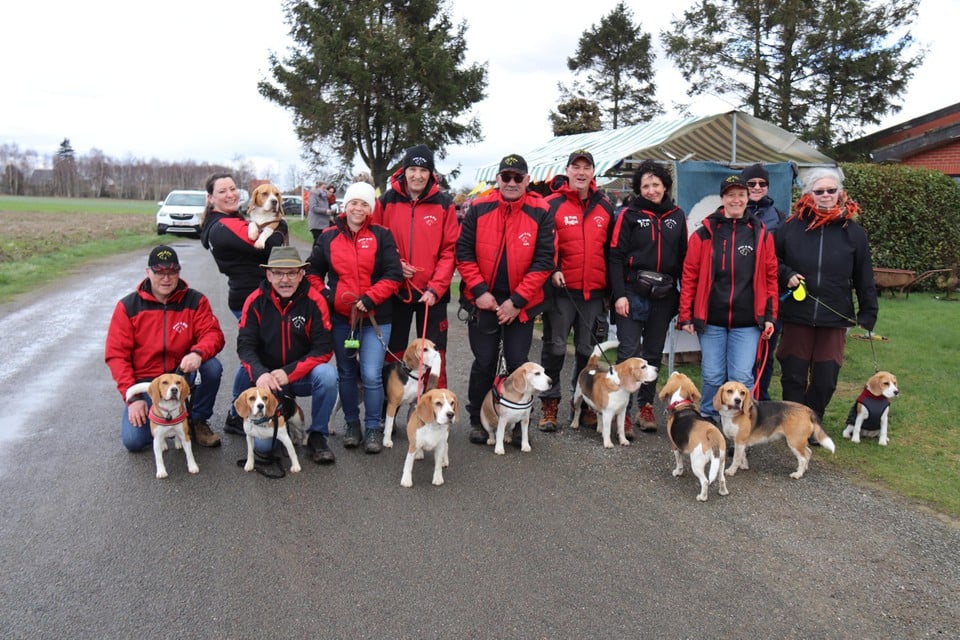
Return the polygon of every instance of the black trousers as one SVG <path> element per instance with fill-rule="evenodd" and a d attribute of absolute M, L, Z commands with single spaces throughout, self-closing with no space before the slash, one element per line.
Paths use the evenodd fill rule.
<path fill-rule="evenodd" d="M 506 364 L 507 375 L 528 361 L 533 334 L 533 321 L 523 322 L 516 320 L 506 325 L 499 325 L 495 312 L 477 310 L 468 323 L 468 337 L 474 358 L 468 384 L 468 401 L 467 410 L 472 426 L 480 426 L 480 415 L 483 399 L 492 386 L 498 370 L 501 340 L 503 347 L 503 354 Z"/>

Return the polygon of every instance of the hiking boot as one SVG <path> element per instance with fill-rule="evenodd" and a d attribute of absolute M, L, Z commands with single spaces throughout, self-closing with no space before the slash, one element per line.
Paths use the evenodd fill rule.
<path fill-rule="evenodd" d="M 234 435 L 244 436 L 246 435 L 243 429 L 243 419 L 236 414 L 231 412 L 232 413 L 228 413 L 224 425 L 224 432 Z"/>
<path fill-rule="evenodd" d="M 382 451 L 383 431 L 379 429 L 367 429 L 363 439 L 363 445 L 365 453 L 370 454 L 378 454 Z"/>
<path fill-rule="evenodd" d="M 596 429 L 598 421 L 598 415 L 594 410 L 584 404 L 581 413 L 580 424 L 583 426 Z"/>
<path fill-rule="evenodd" d="M 329 448 L 325 434 L 311 431 L 308 437 L 307 446 L 310 452 L 310 459 L 317 464 L 331 464 L 335 462 L 335 455 Z"/>
<path fill-rule="evenodd" d="M 346 448 L 355 448 L 359 446 L 361 439 L 361 433 L 359 421 L 351 421 L 346 424 L 345 431 L 343 438 L 343 446 Z"/>
<path fill-rule="evenodd" d="M 480 425 L 472 425 L 469 434 L 469 441 L 474 444 L 486 445 L 488 439 L 488 435 L 485 429 Z"/>
<path fill-rule="evenodd" d="M 635 438 L 633 427 L 633 422 L 629 410 L 626 413 L 624 421 L 624 433 L 627 440 L 632 442 Z"/>
<path fill-rule="evenodd" d="M 209 423 L 205 420 L 190 421 L 194 438 L 199 445 L 203 447 L 217 447 L 221 445 L 221 441 L 219 436 L 211 430 Z"/>
<path fill-rule="evenodd" d="M 558 427 L 557 420 L 557 415 L 559 402 L 559 398 L 541 398 L 541 417 L 539 423 L 539 429 L 544 432 L 556 432 Z"/>
<path fill-rule="evenodd" d="M 651 433 L 657 431 L 656 417 L 654 413 L 653 406 L 649 403 L 645 403 L 640 409 L 637 415 L 637 423 L 641 431 Z"/>

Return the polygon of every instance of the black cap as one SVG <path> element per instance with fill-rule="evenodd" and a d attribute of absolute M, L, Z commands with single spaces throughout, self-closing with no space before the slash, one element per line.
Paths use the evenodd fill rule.
<path fill-rule="evenodd" d="M 402 167 L 404 170 L 413 166 L 427 169 L 433 174 L 435 170 L 434 161 L 434 153 L 425 145 L 417 145 L 407 150 L 402 161 Z"/>
<path fill-rule="evenodd" d="M 738 187 L 748 191 L 748 188 L 740 175 L 733 174 L 726 177 L 720 182 L 720 195 L 722 196 L 725 192 L 731 188 Z"/>
<path fill-rule="evenodd" d="M 172 247 L 165 245 L 158 245 L 150 252 L 148 260 L 148 267 L 155 272 L 172 270 L 178 272 L 181 268 L 177 254 Z"/>
<path fill-rule="evenodd" d="M 591 153 L 583 149 L 579 149 L 570 154 L 568 158 L 567 165 L 568 166 L 572 165 L 575 161 L 581 158 L 586 159 L 591 166 L 595 166 L 595 162 Z"/>
<path fill-rule="evenodd" d="M 527 164 L 522 156 L 515 154 L 509 154 L 502 159 L 499 166 L 498 173 L 506 171 L 517 173 L 524 176 L 528 170 Z"/>

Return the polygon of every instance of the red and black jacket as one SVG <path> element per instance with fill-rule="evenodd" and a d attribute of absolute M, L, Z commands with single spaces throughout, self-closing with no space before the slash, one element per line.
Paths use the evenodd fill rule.
<path fill-rule="evenodd" d="M 613 205 L 607 197 L 596 189 L 595 183 L 591 183 L 589 198 L 581 200 L 579 192 L 564 184 L 546 200 L 554 221 L 556 250 L 555 261 L 558 269 L 562 272 L 568 289 L 582 292 L 584 300 L 605 296 L 608 287 L 607 268 L 607 256 L 612 228 Z"/>
<path fill-rule="evenodd" d="M 709 324 L 730 328 L 750 326 L 763 327 L 765 322 L 775 322 L 778 311 L 778 263 L 772 236 L 763 224 L 749 214 L 739 219 L 727 219 L 721 207 L 703 221 L 703 225 L 689 238 L 689 247 L 683 267 L 678 325 L 693 323 L 697 331 L 701 331 Z"/>
<path fill-rule="evenodd" d="M 207 213 L 201 234 L 201 242 L 204 248 L 211 251 L 220 272 L 228 277 L 228 305 L 231 310 L 238 311 L 242 309 L 247 296 L 259 287 L 264 278 L 263 268 L 259 266 L 268 262 L 270 253 L 273 247 L 283 245 L 287 234 L 286 222 L 282 220 L 276 232 L 269 236 L 264 249 L 257 249 L 247 235 L 249 223 L 238 213 L 230 215 L 215 211 Z"/>
<path fill-rule="evenodd" d="M 392 298 L 399 288 L 403 279 L 399 255 L 393 236 L 389 230 L 379 225 L 371 224 L 369 216 L 358 232 L 354 234 L 347 225 L 344 213 L 337 217 L 335 226 L 329 227 L 317 238 L 310 256 L 308 275 L 312 285 L 325 296 L 333 312 L 349 321 L 351 312 L 358 299 L 363 301 L 365 308 L 373 310 L 374 317 L 379 324 L 391 322 Z"/>
<path fill-rule="evenodd" d="M 554 223 L 544 199 L 537 194 L 529 191 L 516 201 L 504 201 L 498 188 L 487 196 L 475 200 L 463 222 L 456 248 L 457 268 L 461 275 L 461 298 L 466 307 L 472 307 L 476 299 L 493 288 L 499 266 L 505 254 L 510 297 L 514 306 L 520 310 L 519 319 L 523 322 L 530 320 L 540 312 L 544 298 L 544 284 L 554 269 Z"/>
<path fill-rule="evenodd" d="M 406 190 L 404 171 L 401 167 L 391 176 L 391 188 L 384 193 L 378 201 L 371 222 L 389 228 L 395 240 L 400 258 L 416 268 L 416 273 L 404 282 L 398 293 L 401 300 L 408 302 L 418 300 L 424 291 L 431 290 L 441 302 L 448 302 L 450 298 L 449 289 L 455 267 L 455 246 L 460 230 L 452 198 L 447 193 L 441 192 L 435 176 L 428 183 L 424 193 L 416 200 L 411 199 Z"/>
<path fill-rule="evenodd" d="M 645 270 L 668 274 L 676 281 L 680 281 L 688 245 L 688 235 L 685 212 L 666 198 L 658 205 L 638 196 L 632 199 L 630 205 L 617 217 L 612 234 L 609 267 L 610 284 L 614 301 L 627 295 L 628 283 L 637 280 L 630 275 L 639 270 Z"/>
<path fill-rule="evenodd" d="M 304 278 L 290 300 L 281 300 L 269 282 L 263 281 L 254 293 L 249 296 L 243 310 L 238 328 L 237 349 L 241 364 L 254 382 L 263 374 L 282 368 L 291 382 L 301 379 L 318 365 L 330 361 L 333 351 L 330 316 L 326 300 Z"/>
<path fill-rule="evenodd" d="M 175 371 L 185 355 L 194 351 L 205 361 L 217 355 L 224 347 L 225 337 L 205 295 L 188 287 L 182 279 L 165 304 L 160 302 L 152 294 L 149 279 L 144 279 L 136 290 L 119 301 L 114 310 L 107 334 L 105 349 L 105 360 L 116 383 L 119 392 L 124 399 L 128 388 L 138 382 L 146 382 L 162 374 Z"/>

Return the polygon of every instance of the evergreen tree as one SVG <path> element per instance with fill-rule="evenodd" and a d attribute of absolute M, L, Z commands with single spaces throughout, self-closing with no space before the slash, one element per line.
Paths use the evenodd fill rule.
<path fill-rule="evenodd" d="M 562 83 L 557 83 L 561 93 L 561 101 L 557 106 L 557 112 L 551 111 L 549 116 L 554 136 L 568 135 L 598 131 L 602 129 L 601 114 L 600 106 L 595 102 L 586 98 L 580 89 L 579 84 L 575 83 L 574 90 L 567 89 Z"/>
<path fill-rule="evenodd" d="M 77 169 L 74 151 L 68 138 L 64 138 L 54 158 L 54 188 L 57 195 L 65 197 L 73 197 L 77 195 Z"/>
<path fill-rule="evenodd" d="M 409 147 L 424 142 L 442 158 L 448 144 L 477 142 L 481 127 L 476 118 L 467 118 L 463 114 L 484 97 L 487 70 L 481 65 L 464 66 L 466 23 L 454 28 L 443 0 L 326 0 L 320 3 L 302 0 L 289 3 L 286 10 L 294 42 L 285 61 L 272 54 L 270 60 L 273 81 L 263 80 L 258 85 L 261 95 L 293 111 L 296 134 L 316 162 L 325 144 L 332 147 L 345 165 L 352 165 L 356 154 L 370 169 L 377 185 L 384 186 L 389 170 Z"/>
<path fill-rule="evenodd" d="M 568 68 L 576 73 L 585 72 L 588 87 L 585 97 L 600 104 L 606 122 L 614 129 L 646 120 L 662 113 L 663 109 L 655 99 L 656 88 L 653 79 L 652 65 L 654 57 L 650 49 L 651 35 L 643 32 L 638 24 L 634 24 L 632 11 L 621 1 L 610 13 L 602 18 L 599 25 L 593 25 L 581 35 L 575 55 L 568 59 Z"/>

